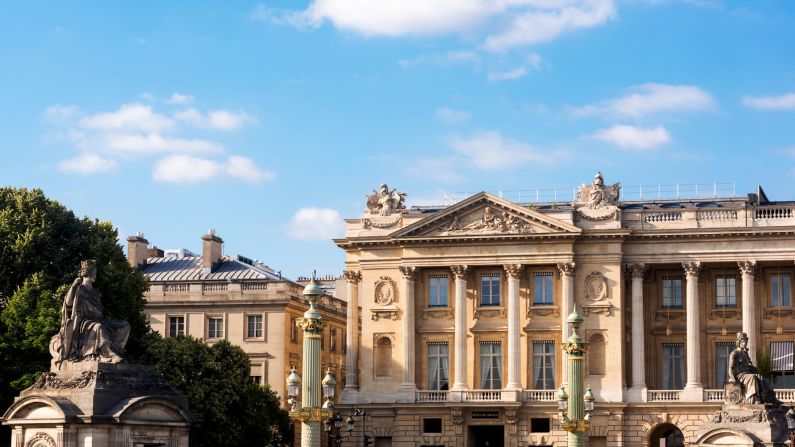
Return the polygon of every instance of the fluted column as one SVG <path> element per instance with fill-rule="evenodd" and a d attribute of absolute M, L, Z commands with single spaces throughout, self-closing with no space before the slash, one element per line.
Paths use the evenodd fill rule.
<path fill-rule="evenodd" d="M 401 387 L 404 391 L 412 391 L 416 389 L 415 376 L 415 320 L 414 297 L 415 275 L 416 269 L 412 266 L 399 266 L 402 275 L 401 284 L 401 298 L 403 302 L 403 354 L 404 366 L 403 381 Z"/>
<path fill-rule="evenodd" d="M 570 329 L 566 319 L 573 310 L 574 304 L 574 287 L 573 283 L 575 271 L 575 262 L 568 263 L 558 263 L 557 267 L 560 273 L 561 279 L 561 308 L 560 312 L 561 320 L 561 344 L 567 343 L 570 333 Z M 568 356 L 564 351 L 561 356 L 561 379 L 564 386 L 568 384 L 568 370 L 567 366 L 568 360 Z"/>
<path fill-rule="evenodd" d="M 700 367 L 701 357 L 701 339 L 698 290 L 698 281 L 700 270 L 700 262 L 683 262 L 683 267 L 686 274 L 686 329 L 687 333 L 686 352 L 686 382 L 683 400 L 690 401 L 703 401 L 703 386 L 701 382 L 701 371 Z"/>
<path fill-rule="evenodd" d="M 350 391 L 358 390 L 358 356 L 359 342 L 358 338 L 359 302 L 359 283 L 361 279 L 361 273 L 356 271 L 347 270 L 342 273 L 346 281 L 346 291 L 348 300 L 347 307 L 346 340 L 346 379 L 345 390 Z"/>
<path fill-rule="evenodd" d="M 748 335 L 748 354 L 753 364 L 756 364 L 757 342 L 756 309 L 754 290 L 754 283 L 757 264 L 756 261 L 739 261 L 738 265 L 742 275 L 742 331 Z"/>
<path fill-rule="evenodd" d="M 632 383 L 629 393 L 631 401 L 646 401 L 647 390 L 645 380 L 645 335 L 644 320 L 643 297 L 643 278 L 645 271 L 645 264 L 632 264 L 627 266 L 627 270 L 631 277 L 631 298 L 632 310 L 631 314 L 632 358 L 631 371 Z"/>
<path fill-rule="evenodd" d="M 507 308 L 507 321 L 508 363 L 507 380 L 506 389 L 521 389 L 520 367 L 521 355 L 519 341 L 520 343 L 520 310 L 519 285 L 522 268 L 522 264 L 509 264 L 503 266 L 506 272 L 508 293 Z"/>
<path fill-rule="evenodd" d="M 455 277 L 455 365 L 454 369 L 455 375 L 455 381 L 451 390 L 463 390 L 468 389 L 467 380 L 467 325 L 466 292 L 466 275 L 469 267 L 465 265 L 453 265 L 451 269 Z"/>

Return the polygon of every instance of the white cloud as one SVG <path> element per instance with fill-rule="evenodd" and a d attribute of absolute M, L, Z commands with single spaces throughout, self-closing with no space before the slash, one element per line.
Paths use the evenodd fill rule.
<path fill-rule="evenodd" d="M 483 170 L 499 170 L 512 168 L 529 161 L 535 161 L 547 163 L 554 160 L 554 155 L 548 152 L 544 153 L 536 147 L 532 145 L 503 137 L 500 133 L 493 131 L 477 133 L 467 139 L 456 135 L 449 140 L 450 147 L 460 154 L 465 156 L 471 166 Z"/>
<path fill-rule="evenodd" d="M 173 155 L 157 161 L 153 173 L 153 179 L 160 182 L 175 183 L 194 183 L 208 181 L 223 176 L 235 177 L 250 183 L 259 183 L 274 177 L 273 173 L 259 169 L 254 164 L 248 157 L 234 156 L 230 157 L 224 162 L 187 155 Z"/>
<path fill-rule="evenodd" d="M 337 210 L 326 208 L 302 208 L 297 210 L 287 225 L 285 229 L 288 236 L 294 239 L 306 240 L 319 239 L 328 239 L 339 237 L 344 234 L 345 223 Z"/>
<path fill-rule="evenodd" d="M 156 101 L 156 97 L 150 93 L 148 92 L 144 92 L 139 95 L 139 99 L 140 99 L 146 102 L 152 103 Z"/>
<path fill-rule="evenodd" d="M 118 163 L 114 160 L 101 157 L 95 154 L 80 154 L 75 158 L 64 160 L 58 163 L 58 169 L 63 172 L 80 174 L 84 175 L 98 173 L 106 173 L 114 171 L 118 169 Z"/>
<path fill-rule="evenodd" d="M 508 71 L 494 72 L 489 72 L 487 77 L 490 82 L 498 82 L 510 80 L 517 80 L 522 78 L 527 75 L 527 69 L 523 67 L 519 67 Z"/>
<path fill-rule="evenodd" d="M 176 92 L 174 92 L 170 98 L 165 101 L 168 104 L 184 105 L 188 105 L 193 103 L 195 99 L 193 96 Z"/>
<path fill-rule="evenodd" d="M 627 125 L 615 125 L 609 128 L 602 129 L 594 133 L 591 138 L 607 142 L 622 148 L 642 150 L 648 150 L 656 148 L 671 141 L 671 135 L 664 127 L 660 126 L 649 128 L 644 128 Z"/>
<path fill-rule="evenodd" d="M 481 56 L 477 53 L 473 51 L 465 51 L 457 50 L 443 53 L 431 54 L 421 54 L 412 58 L 398 60 L 398 63 L 401 67 L 406 68 L 416 65 L 429 64 L 440 66 L 447 66 L 465 64 L 479 64 L 481 60 Z"/>
<path fill-rule="evenodd" d="M 190 108 L 174 114 L 174 118 L 187 123 L 195 127 L 212 129 L 217 130 L 236 130 L 248 124 L 256 122 L 255 118 L 243 112 L 235 113 L 224 109 L 216 110 L 212 110 L 204 114 L 194 108 Z"/>
<path fill-rule="evenodd" d="M 795 110 L 795 93 L 789 93 L 779 96 L 755 97 L 743 97 L 742 100 L 743 105 L 752 108 L 760 110 L 773 110 L 782 111 Z"/>
<path fill-rule="evenodd" d="M 406 166 L 408 173 L 418 178 L 429 179 L 444 183 L 455 183 L 465 179 L 462 175 L 455 171 L 455 167 L 459 164 L 456 157 L 442 157 L 438 158 L 432 157 L 423 157 L 414 160 Z M 416 198 L 410 202 L 416 204 Z"/>
<path fill-rule="evenodd" d="M 571 109 L 574 116 L 590 116 L 607 114 L 621 117 L 640 118 L 658 113 L 673 112 L 698 111 L 709 110 L 716 107 L 716 103 L 711 94 L 696 86 L 686 85 L 675 85 L 651 83 L 647 83 L 630 87 L 628 95 L 594 104 Z"/>
<path fill-rule="evenodd" d="M 86 129 L 96 130 L 117 131 L 128 131 L 159 132 L 173 129 L 177 126 L 173 120 L 163 115 L 154 112 L 151 106 L 138 103 L 122 105 L 116 112 L 106 112 L 84 117 L 80 121 L 80 126 Z"/>
<path fill-rule="evenodd" d="M 453 109 L 445 106 L 437 109 L 436 114 L 437 119 L 442 122 L 447 124 L 451 124 L 462 123 L 468 121 L 472 117 L 471 113 L 463 110 L 459 110 Z"/>
<path fill-rule="evenodd" d="M 169 137 L 156 133 L 141 134 L 121 133 L 105 133 L 97 135 L 83 135 L 81 140 L 77 142 L 78 147 L 84 150 L 98 150 L 124 157 L 129 156 L 166 153 L 204 153 L 219 153 L 224 152 L 224 148 L 219 144 L 206 140 Z"/>
<path fill-rule="evenodd" d="M 292 25 L 300 29 L 314 29 L 328 21 L 339 29 L 367 36 L 382 36 L 397 37 L 413 35 L 443 35 L 454 34 L 482 36 L 484 48 L 490 51 L 504 51 L 514 47 L 550 41 L 569 31 L 593 27 L 610 20 L 616 15 L 613 0 L 372 0 L 313 0 L 306 10 L 279 11 L 263 5 L 258 6 L 249 14 L 252 19 Z"/>
<path fill-rule="evenodd" d="M 45 108 L 44 117 L 46 120 L 54 123 L 63 123 L 68 121 L 77 116 L 80 111 L 79 107 L 75 105 L 53 105 Z"/>
<path fill-rule="evenodd" d="M 541 56 L 539 54 L 535 53 L 531 53 L 526 58 L 528 63 L 536 70 L 541 70 L 541 65 L 543 60 Z"/>

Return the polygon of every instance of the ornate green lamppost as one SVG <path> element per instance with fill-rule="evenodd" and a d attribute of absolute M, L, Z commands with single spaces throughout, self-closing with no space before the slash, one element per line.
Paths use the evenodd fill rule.
<path fill-rule="evenodd" d="M 288 397 L 288 402 L 291 406 L 290 415 L 292 419 L 301 423 L 301 447 L 321 447 L 321 422 L 328 419 L 332 415 L 334 391 L 336 384 L 333 374 L 329 371 L 321 383 L 321 360 L 320 351 L 322 330 L 326 323 L 314 307 L 315 301 L 323 292 L 313 277 L 312 281 L 304 288 L 303 295 L 309 300 L 309 309 L 304 313 L 304 317 L 297 320 L 296 325 L 303 330 L 303 372 L 305 379 L 302 383 L 294 366 L 287 379 Z M 321 386 L 326 400 L 321 408 Z M 296 399 L 301 388 L 301 405 Z"/>
<path fill-rule="evenodd" d="M 594 405 L 594 397 L 590 387 L 583 394 L 583 363 L 584 355 L 589 347 L 577 333 L 577 330 L 584 319 L 576 311 L 576 304 L 574 309 L 567 319 L 567 323 L 572 326 L 572 333 L 563 349 L 568 355 L 568 374 L 570 391 L 569 395 L 562 385 L 558 394 L 559 416 L 561 420 L 562 428 L 568 432 L 567 447 L 584 447 L 585 433 L 591 428 L 590 415 Z"/>

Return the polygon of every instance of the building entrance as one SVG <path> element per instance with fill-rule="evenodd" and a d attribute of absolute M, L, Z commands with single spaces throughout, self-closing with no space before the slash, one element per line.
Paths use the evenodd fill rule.
<path fill-rule="evenodd" d="M 504 447 L 504 427 L 501 425 L 491 425 L 487 426 L 469 426 L 469 447 Z"/>

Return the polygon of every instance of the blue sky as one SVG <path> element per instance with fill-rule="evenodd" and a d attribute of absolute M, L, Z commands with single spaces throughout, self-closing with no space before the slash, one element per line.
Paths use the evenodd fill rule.
<path fill-rule="evenodd" d="M 795 4 L 789 1 L 639 0 L 314 0 L 310 2 L 17 2 L 5 5 L 0 20 L 0 124 L 4 160 L 0 168 L 4 184 L 41 189 L 78 213 L 113 221 L 124 236 L 140 231 L 158 247 L 200 250 L 200 236 L 212 227 L 225 239 L 225 251 L 257 258 L 290 276 L 342 271 L 343 254 L 328 238 L 340 234 L 341 218 L 361 216 L 365 194 L 383 182 L 408 193 L 407 204 L 443 203 L 443 191 L 515 190 L 548 187 L 570 188 L 590 180 L 596 170 L 627 186 L 684 183 L 735 182 L 739 194 L 761 183 L 772 200 L 795 200 Z"/>

